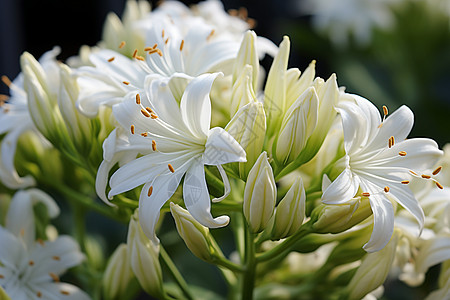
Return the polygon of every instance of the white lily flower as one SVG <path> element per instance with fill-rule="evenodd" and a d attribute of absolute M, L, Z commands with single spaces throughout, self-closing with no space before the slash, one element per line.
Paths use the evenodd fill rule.
<path fill-rule="evenodd" d="M 30 176 L 20 177 L 14 165 L 14 159 L 19 138 L 26 132 L 31 132 L 36 135 L 43 145 L 48 146 L 49 144 L 39 132 L 33 122 L 28 107 L 28 99 L 27 94 L 24 89 L 24 79 L 22 73 L 11 83 L 6 77 L 2 77 L 3 81 L 8 85 L 10 89 L 11 97 L 5 101 L 0 100 L 0 135 L 5 134 L 1 142 L 0 179 L 7 187 L 14 189 L 29 187 L 35 184 L 34 179 Z M 54 49 L 47 52 L 41 57 L 39 61 L 44 71 L 53 83 L 52 87 L 59 88 L 58 76 L 59 78 L 59 70 L 56 58 L 60 51 L 59 47 L 55 47 Z"/>
<path fill-rule="evenodd" d="M 39 190 L 18 191 L 14 196 L 8 211 L 6 227 L 0 226 L 0 279 L 0 285 L 11 299 L 19 300 L 60 299 L 71 299 L 78 300 L 91 299 L 82 291 L 74 285 L 59 282 L 59 276 L 64 273 L 66 269 L 78 265 L 84 260 L 84 256 L 80 251 L 78 244 L 70 236 L 61 236 L 52 241 L 35 240 L 35 227 L 33 209 L 33 205 L 38 202 L 42 202 L 47 207 L 50 218 L 59 214 L 59 209 L 53 199 Z"/>
<path fill-rule="evenodd" d="M 209 95 L 213 82 L 219 73 L 202 75 L 194 79 L 188 84 L 179 104 L 175 100 L 166 80 L 156 80 L 151 83 L 148 90 L 149 97 L 140 97 L 140 105 L 137 105 L 134 96 L 113 107 L 113 113 L 125 132 L 117 138 L 117 132 L 113 132 L 104 145 L 105 160 L 101 164 L 97 177 L 97 194 L 108 203 L 104 191 L 109 170 L 117 161 L 125 159 L 128 163 L 122 166 L 111 176 L 109 198 L 144 184 L 140 197 L 139 210 L 141 224 L 144 231 L 154 242 L 158 241 L 154 232 L 160 209 L 175 191 L 184 175 L 183 193 L 185 205 L 193 217 L 204 226 L 214 228 L 228 225 L 229 216 L 212 217 L 210 211 L 210 199 L 205 179 L 204 165 L 216 165 L 223 179 L 225 187 L 225 196 L 212 201 L 220 201 L 229 194 L 230 188 L 227 176 L 221 165 L 232 162 L 245 162 L 245 152 L 232 136 L 223 129 L 218 127 L 210 129 L 211 115 L 211 105 Z M 136 157 L 137 152 L 142 156 L 130 161 L 130 156 Z"/>
<path fill-rule="evenodd" d="M 424 138 L 406 139 L 413 125 L 413 114 L 409 108 L 405 106 L 401 107 L 383 122 L 375 106 L 365 99 L 355 95 L 348 95 L 351 101 L 343 101 L 338 110 L 341 115 L 344 133 L 344 146 L 346 155 L 336 163 L 345 167 L 344 171 L 340 174 L 324 192 L 322 198 L 323 202 L 327 204 L 339 204 L 346 203 L 355 196 L 361 187 L 362 192 L 361 196 L 369 198 L 374 217 L 374 226 L 372 235 L 368 243 L 363 246 L 365 250 L 371 252 L 380 250 L 386 245 L 392 234 L 394 226 L 394 209 L 391 201 L 397 202 L 415 217 L 421 229 L 424 224 L 424 212 L 408 186 L 408 179 L 414 174 L 418 174 L 434 165 L 442 154 L 434 140 Z"/>

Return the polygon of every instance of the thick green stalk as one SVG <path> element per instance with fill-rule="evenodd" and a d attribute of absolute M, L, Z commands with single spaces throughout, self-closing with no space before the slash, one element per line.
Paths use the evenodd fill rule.
<path fill-rule="evenodd" d="M 242 289 L 241 293 L 242 297 L 241 300 L 249 300 L 253 299 L 253 294 L 255 282 L 255 278 L 256 268 L 257 263 L 255 255 L 255 250 L 254 235 L 247 226 L 245 236 L 246 245 L 245 250 L 245 273 L 243 274 Z"/>

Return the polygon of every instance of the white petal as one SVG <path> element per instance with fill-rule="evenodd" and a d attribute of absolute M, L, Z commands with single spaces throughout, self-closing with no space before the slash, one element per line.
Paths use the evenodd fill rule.
<path fill-rule="evenodd" d="M 208 136 L 208 132 L 210 128 L 211 114 L 211 103 L 209 95 L 213 82 L 220 73 L 215 73 L 213 74 L 206 74 L 198 76 L 189 83 L 182 97 L 180 104 L 181 111 L 183 120 L 193 134 L 199 138 L 205 138 Z"/>
<path fill-rule="evenodd" d="M 417 266 L 416 267 L 419 272 L 425 272 L 432 266 L 450 259 L 450 233 L 443 233 L 432 240 L 426 241 L 420 252 L 416 262 Z"/>
<path fill-rule="evenodd" d="M 65 283 L 58 283 L 51 282 L 47 283 L 41 284 L 39 286 L 35 285 L 34 288 L 36 291 L 35 295 L 39 290 L 42 294 L 42 298 L 36 298 L 36 300 L 44 299 L 53 300 L 53 299 L 58 300 L 66 299 L 69 300 L 90 300 L 91 298 L 84 292 L 77 287 L 73 285 Z"/>
<path fill-rule="evenodd" d="M 359 185 L 359 181 L 352 173 L 347 167 L 328 187 L 324 192 L 322 196 L 322 202 L 326 204 L 340 204 L 345 203 L 354 197 L 358 189 Z"/>
<path fill-rule="evenodd" d="M 35 239 L 35 218 L 33 210 L 33 203 L 30 194 L 26 191 L 18 191 L 13 197 L 6 218 L 6 228 L 13 234 L 18 237 L 22 238 L 27 248 L 31 247 L 34 243 Z"/>
<path fill-rule="evenodd" d="M 223 129 L 219 127 L 215 127 L 209 131 L 207 141 L 205 145 L 204 158 L 205 164 L 210 165 L 218 165 L 233 162 L 246 162 L 246 154 L 244 150 L 240 145 L 228 132 Z"/>
<path fill-rule="evenodd" d="M 213 203 L 219 202 L 226 198 L 230 193 L 231 192 L 231 188 L 229 180 L 225 171 L 221 165 L 217 165 L 217 167 L 222 178 L 224 185 L 224 195 L 218 198 L 211 199 Z"/>
<path fill-rule="evenodd" d="M 0 239 L 1 243 L 0 252 L 0 260 L 3 265 L 7 268 L 11 270 L 16 270 L 23 261 L 27 257 L 26 250 L 23 243 L 15 236 L 10 232 L 4 228 L 0 226 Z"/>
<path fill-rule="evenodd" d="M 187 172 L 184 180 L 183 189 L 183 196 L 186 207 L 191 214 L 198 222 L 207 227 L 212 228 L 216 228 L 226 226 L 229 222 L 229 216 L 222 216 L 215 218 L 212 217 L 210 210 L 211 203 L 206 183 L 203 163 L 199 162 L 194 162 Z"/>

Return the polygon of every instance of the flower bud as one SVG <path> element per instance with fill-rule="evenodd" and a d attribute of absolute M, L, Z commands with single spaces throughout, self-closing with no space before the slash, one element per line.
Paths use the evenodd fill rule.
<path fill-rule="evenodd" d="M 289 109 L 296 100 L 308 87 L 312 86 L 315 75 L 315 60 L 313 60 L 305 70 L 302 74 L 299 69 L 295 68 L 288 69 L 286 73 L 286 109 Z"/>
<path fill-rule="evenodd" d="M 245 34 L 236 58 L 233 73 L 233 84 L 241 77 L 244 70 L 250 66 L 250 77 L 249 75 L 252 91 L 257 90 L 257 86 L 259 69 L 259 59 L 256 45 L 257 37 L 254 31 L 249 30 Z M 230 114 L 234 116 L 234 113 Z"/>
<path fill-rule="evenodd" d="M 348 285 L 346 291 L 349 296 L 345 299 L 362 299 L 367 294 L 374 290 L 384 283 L 394 260 L 397 243 L 400 235 L 398 231 L 395 231 L 389 243 L 382 249 L 380 251 L 369 253 L 364 257 L 361 264 Z"/>
<path fill-rule="evenodd" d="M 268 131 L 269 137 L 273 135 L 277 129 L 281 118 L 285 111 L 286 93 L 286 74 L 289 55 L 290 42 L 288 37 L 286 35 L 280 45 L 279 50 L 273 62 L 268 74 L 264 92 L 264 107 L 267 114 L 267 118 L 269 122 L 268 127 Z"/>
<path fill-rule="evenodd" d="M 193 254 L 199 258 L 207 262 L 211 260 L 211 255 L 213 251 L 211 243 L 209 242 L 211 237 L 208 228 L 202 225 L 197 221 L 193 218 L 189 212 L 178 205 L 171 202 L 170 205 L 170 209 L 173 217 L 175 221 L 177 230 L 179 234 L 184 241 L 186 245 Z"/>
<path fill-rule="evenodd" d="M 109 260 L 102 280 L 103 284 L 103 293 L 105 299 L 123 299 L 126 295 L 128 291 L 127 289 L 130 282 L 134 277 L 129 261 L 127 253 L 127 244 L 120 244 L 116 249 Z"/>
<path fill-rule="evenodd" d="M 255 233 L 262 231 L 266 226 L 273 214 L 276 201 L 276 187 L 272 169 L 268 161 L 267 153 L 263 151 L 248 174 L 247 182 L 245 186 L 244 195 L 243 212 L 251 231 Z"/>
<path fill-rule="evenodd" d="M 60 70 L 61 82 L 59 91 L 58 104 L 59 108 L 69 134 L 78 149 L 87 154 L 88 154 L 92 144 L 91 139 L 91 120 L 79 113 L 75 106 L 75 103 L 78 97 L 79 92 L 79 88 L 75 78 L 72 75 L 71 69 L 67 65 L 59 64 Z"/>
<path fill-rule="evenodd" d="M 295 233 L 302 225 L 305 214 L 305 207 L 306 195 L 301 177 L 297 177 L 294 183 L 276 208 L 274 224 L 272 231 L 272 239 L 279 239 L 287 237 Z"/>
<path fill-rule="evenodd" d="M 157 298 L 163 298 L 162 272 L 159 260 L 159 246 L 150 241 L 144 233 L 139 222 L 138 218 L 137 209 L 130 221 L 127 242 L 127 252 L 130 266 L 139 282 L 141 286 L 148 294 Z"/>
<path fill-rule="evenodd" d="M 281 162 L 286 163 L 296 159 L 305 146 L 308 139 L 316 127 L 318 116 L 318 98 L 314 88 L 310 87 L 297 99 L 284 116 L 278 138 L 276 148 L 276 159 Z"/>
<path fill-rule="evenodd" d="M 239 176 L 244 179 L 247 178 L 248 173 L 260 154 L 263 147 L 266 129 L 266 119 L 262 103 L 258 102 L 250 102 L 239 110 L 225 128 L 226 131 L 239 143 L 246 153 L 247 162 L 233 164 L 233 166 L 238 166 Z"/>
<path fill-rule="evenodd" d="M 251 85 L 252 75 L 252 66 L 246 65 L 242 70 L 237 80 L 234 84 L 232 90 L 230 108 L 230 117 L 234 116 L 239 109 L 249 103 L 255 102 L 256 98 L 254 91 Z"/>

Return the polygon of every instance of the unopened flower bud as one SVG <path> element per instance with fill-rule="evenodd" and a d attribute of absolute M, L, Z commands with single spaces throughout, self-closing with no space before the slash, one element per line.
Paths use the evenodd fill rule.
<path fill-rule="evenodd" d="M 225 130 L 233 136 L 235 140 L 239 143 L 246 153 L 247 162 L 234 164 L 238 167 L 239 174 L 241 178 L 245 179 L 261 152 L 264 141 L 266 129 L 266 120 L 264 110 L 262 103 L 256 101 L 247 104 L 239 110 L 225 128 Z"/>
<path fill-rule="evenodd" d="M 286 73 L 286 109 L 289 109 L 296 100 L 308 87 L 312 86 L 315 75 L 315 63 L 314 59 L 305 70 L 302 74 L 299 69 L 295 68 L 288 69 Z"/>
<path fill-rule="evenodd" d="M 276 187 L 272 169 L 268 161 L 267 153 L 263 151 L 249 173 L 245 187 L 244 194 L 243 212 L 251 231 L 255 233 L 262 231 L 266 226 L 273 214 L 276 201 Z"/>
<path fill-rule="evenodd" d="M 105 299 L 123 299 L 126 295 L 128 291 L 128 286 L 130 282 L 134 277 L 129 261 L 127 253 L 127 244 L 120 244 L 116 249 L 112 255 L 108 263 L 102 280 L 103 284 L 103 291 Z"/>
<path fill-rule="evenodd" d="M 295 181 L 284 197 L 276 208 L 274 224 L 272 231 L 272 239 L 279 239 L 287 237 L 295 233 L 302 225 L 305 214 L 305 206 L 306 196 L 305 191 L 301 177 L 297 177 Z"/>
<path fill-rule="evenodd" d="M 230 108 L 230 117 L 234 116 L 239 109 L 249 103 L 256 101 L 256 97 L 254 91 L 251 84 L 252 76 L 252 66 L 246 65 L 242 70 L 239 76 L 233 86 L 232 90 Z"/>
<path fill-rule="evenodd" d="M 178 205 L 170 202 L 170 209 L 173 217 L 175 221 L 177 230 L 179 234 L 184 241 L 186 245 L 193 254 L 199 258 L 207 262 L 211 260 L 211 255 L 213 251 L 213 248 L 210 242 L 211 237 L 208 228 L 202 225 L 197 221 L 193 218 L 189 212 Z"/>
<path fill-rule="evenodd" d="M 281 162 L 286 163 L 297 158 L 304 147 L 308 139 L 311 135 L 316 127 L 318 118 L 318 97 L 313 87 L 310 87 L 301 95 L 287 111 L 283 119 L 278 137 L 276 148 L 276 159 Z"/>
<path fill-rule="evenodd" d="M 259 59 L 256 45 L 257 37 L 254 31 L 249 30 L 245 34 L 239 50 L 236 59 L 233 72 L 233 84 L 241 77 L 244 70 L 250 66 L 250 83 L 253 90 L 257 90 L 257 86 L 259 69 Z"/>
<path fill-rule="evenodd" d="M 286 94 L 286 74 L 290 48 L 290 43 L 289 38 L 285 36 L 279 47 L 279 50 L 273 61 L 273 62 L 268 74 L 264 92 L 264 107 L 267 114 L 268 124 L 268 135 L 272 137 L 278 127 L 285 110 Z"/>
<path fill-rule="evenodd" d="M 347 287 L 347 291 L 348 295 L 345 299 L 361 299 L 366 295 L 380 286 L 385 281 L 393 262 L 395 255 L 397 243 L 400 235 L 398 231 L 394 231 L 390 241 L 384 248 L 376 252 L 368 253 L 363 259 L 361 264 Z"/>
<path fill-rule="evenodd" d="M 132 218 L 130 220 L 127 242 L 127 253 L 130 265 L 142 288 L 150 295 L 159 298 L 163 298 L 162 272 L 159 260 L 159 246 L 150 241 L 144 233 L 139 222 L 136 211 Z"/>

